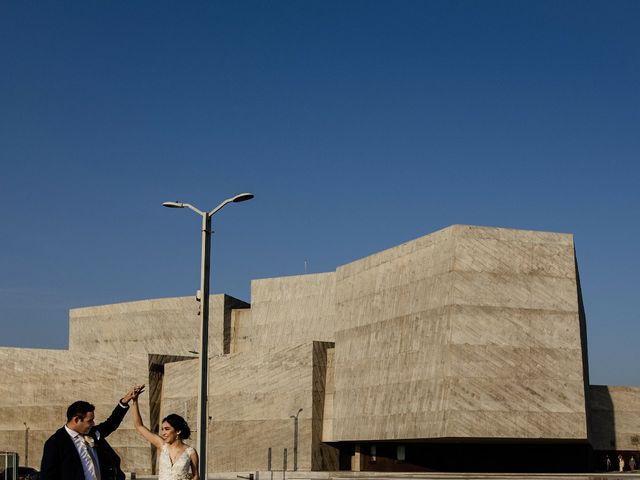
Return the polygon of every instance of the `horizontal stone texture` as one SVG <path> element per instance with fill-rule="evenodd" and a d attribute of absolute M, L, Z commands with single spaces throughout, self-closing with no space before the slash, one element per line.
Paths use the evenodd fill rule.
<path fill-rule="evenodd" d="M 467 442 L 560 440 L 579 443 L 587 439 L 587 415 L 591 415 L 589 439 L 596 449 L 638 449 L 640 388 L 592 387 L 586 400 L 584 320 L 571 235 L 456 225 L 337 268 L 336 272 L 252 281 L 252 306 L 222 294 L 210 296 L 209 472 L 266 470 L 270 447 L 273 470 L 283 469 L 283 449 L 288 451 L 288 470 L 294 469 L 293 418 L 299 408 L 298 470 L 337 470 L 339 457 L 333 445 L 342 447 L 347 462 L 350 445 L 341 442 L 379 442 L 411 439 L 414 446 L 442 438 Z M 120 395 L 133 383 L 147 382 L 149 388 L 143 399 L 143 417 L 152 430 L 168 412 L 183 415 L 194 430 L 190 443 L 196 445 L 198 361 L 190 351 L 199 351 L 200 322 L 194 297 L 181 297 L 75 309 L 70 312 L 70 351 L 0 348 L 0 450 L 18 451 L 24 459 L 24 421 L 29 427 L 29 465 L 38 466 L 44 440 L 64 422 L 64 412 L 69 403 L 81 397 L 96 404 L 99 419 L 107 415 Z M 155 452 L 136 434 L 129 417 L 110 441 L 122 457 L 124 469 L 142 474 L 155 473 Z"/>
<path fill-rule="evenodd" d="M 288 346 L 295 346 L 313 341 L 334 341 L 335 301 L 335 273 L 323 273 L 307 275 L 256 280 L 252 280 L 251 327 L 251 333 L 238 342 L 238 351 L 281 349 Z"/>
<path fill-rule="evenodd" d="M 572 235 L 464 226 L 454 226 L 338 268 L 336 282 L 335 397 L 333 407 L 333 432 L 323 435 L 336 441 L 451 438 L 587 439 L 579 303 Z"/>
<path fill-rule="evenodd" d="M 591 442 L 594 450 L 640 450 L 640 387 L 600 386 L 591 385 L 590 394 L 591 425 L 592 429 Z"/>
<path fill-rule="evenodd" d="M 331 448 L 320 444 L 326 361 L 326 350 L 331 344 L 313 342 L 265 354 L 243 353 L 214 357 L 210 362 L 208 463 L 210 471 L 239 471 L 266 470 L 268 466 L 268 449 L 272 448 L 272 469 L 283 469 L 283 450 L 288 449 L 288 470 L 293 469 L 294 453 L 293 447 L 294 421 L 289 417 L 302 408 L 299 418 L 298 468 L 302 470 L 326 470 L 337 465 L 337 457 Z M 197 412 L 194 400 L 197 390 L 197 361 L 187 361 L 166 366 L 163 388 L 163 416 L 173 412 L 185 416 L 196 436 L 197 429 Z"/>
<path fill-rule="evenodd" d="M 17 451 L 24 465 L 25 457 L 25 422 L 29 429 L 28 448 L 28 465 L 39 469 L 43 444 L 49 436 L 66 422 L 66 408 L 76 400 L 85 400 L 96 405 L 96 423 L 105 420 L 125 392 L 135 383 L 146 380 L 148 376 L 148 356 L 144 354 L 134 354 L 119 358 L 97 353 L 75 353 L 59 350 L 0 348 L 0 364 L 2 368 L 2 381 L 0 385 L 0 451 Z M 140 472 L 150 472 L 149 445 L 135 432 L 131 418 L 128 414 L 120 428 L 109 437 L 109 442 L 122 458 L 123 469 L 127 471 L 136 469 Z M 141 402 L 142 411 L 148 415 L 149 402 Z"/>
<path fill-rule="evenodd" d="M 201 319 L 199 315 L 199 304 L 193 296 L 173 298 L 157 299 L 74 309 L 70 310 L 70 322 L 69 347 L 71 351 L 86 351 L 112 353 L 129 353 L 138 352 L 177 355 L 190 355 L 189 351 L 198 351 Z M 231 313 L 232 308 L 245 308 L 249 305 L 226 295 L 211 295 L 209 303 L 209 348 L 212 355 L 229 352 Z"/>

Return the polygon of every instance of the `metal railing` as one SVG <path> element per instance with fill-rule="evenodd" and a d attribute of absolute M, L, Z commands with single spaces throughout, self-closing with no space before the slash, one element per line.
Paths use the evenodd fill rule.
<path fill-rule="evenodd" d="M 0 480 L 16 480 L 17 476 L 17 471 L 19 460 L 18 454 L 14 452 L 0 452 Z"/>

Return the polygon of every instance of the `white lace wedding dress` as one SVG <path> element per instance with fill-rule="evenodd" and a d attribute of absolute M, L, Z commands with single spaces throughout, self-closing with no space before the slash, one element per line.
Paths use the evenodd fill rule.
<path fill-rule="evenodd" d="M 167 444 L 163 444 L 160 452 L 159 467 L 159 475 L 158 480 L 191 480 L 193 477 L 191 467 L 190 455 L 195 451 L 192 447 L 187 447 L 172 463 Z"/>

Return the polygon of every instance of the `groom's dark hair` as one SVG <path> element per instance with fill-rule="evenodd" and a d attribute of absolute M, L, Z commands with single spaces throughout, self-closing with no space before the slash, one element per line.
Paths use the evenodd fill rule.
<path fill-rule="evenodd" d="M 83 420 L 85 416 L 88 412 L 95 412 L 95 406 L 85 401 L 76 401 L 69 406 L 66 413 L 68 422 L 72 420 L 76 416 Z"/>

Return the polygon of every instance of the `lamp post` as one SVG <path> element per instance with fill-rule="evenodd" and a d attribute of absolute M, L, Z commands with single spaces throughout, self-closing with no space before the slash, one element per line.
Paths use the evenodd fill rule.
<path fill-rule="evenodd" d="M 298 449 L 298 417 L 300 413 L 304 409 L 300 408 L 296 414 L 294 417 L 294 415 L 290 415 L 290 416 L 294 421 L 294 465 L 293 470 L 297 472 Z"/>
<path fill-rule="evenodd" d="M 199 474 L 201 480 L 207 480 L 207 417 L 208 371 L 208 343 L 209 309 L 210 261 L 211 241 L 211 217 L 229 203 L 238 203 L 252 199 L 254 195 L 250 193 L 242 193 L 225 200 L 212 210 L 208 212 L 204 212 L 187 203 L 175 202 L 164 202 L 163 206 L 170 208 L 187 208 L 202 216 L 202 232 L 201 267 L 199 299 L 201 306 L 200 344 L 199 365 L 200 374 L 198 386 L 198 401 L 197 408 L 198 436 L 197 445 L 200 457 Z"/>
<path fill-rule="evenodd" d="M 28 449 L 29 431 L 30 429 L 26 422 L 23 422 L 23 423 L 25 427 L 25 455 L 24 466 L 27 467 L 29 466 L 28 461 Z"/>

